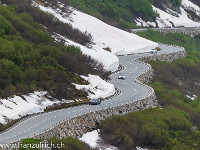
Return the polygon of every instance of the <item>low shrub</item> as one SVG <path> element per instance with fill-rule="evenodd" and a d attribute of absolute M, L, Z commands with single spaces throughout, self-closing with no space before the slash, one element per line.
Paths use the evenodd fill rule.
<path fill-rule="evenodd" d="M 180 130 L 185 131 L 189 131 L 191 126 L 190 118 L 188 114 L 182 111 L 177 110 L 172 108 L 158 109 L 160 108 L 152 109 L 153 108 L 142 111 L 128 114 L 122 117 L 120 116 L 109 119 L 107 119 L 101 123 L 101 135 L 108 141 L 119 148 L 124 150 L 128 149 L 132 149 L 136 146 L 148 146 L 156 148 L 166 147 L 167 148 L 170 144 L 171 133 Z"/>

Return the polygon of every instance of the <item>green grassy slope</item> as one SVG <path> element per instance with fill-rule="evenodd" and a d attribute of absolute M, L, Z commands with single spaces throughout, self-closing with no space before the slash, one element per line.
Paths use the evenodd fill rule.
<path fill-rule="evenodd" d="M 151 0 L 117 0 L 119 1 L 111 0 L 103 0 L 99 1 L 91 0 L 70 0 L 70 2 L 72 6 L 77 8 L 106 22 L 113 25 L 123 29 L 128 28 L 135 28 L 134 19 L 137 17 L 141 17 L 145 19 L 149 18 L 147 19 L 153 20 L 155 16 L 155 14 L 151 6 L 152 2 Z"/>
<path fill-rule="evenodd" d="M 138 28 L 135 24 L 134 19 L 139 18 L 141 18 L 146 21 L 155 21 L 157 14 L 153 11 L 152 7 L 152 3 L 153 4 L 159 7 L 163 4 L 169 5 L 173 8 L 178 8 L 181 4 L 181 0 L 160 0 L 162 1 L 156 0 L 105 0 L 99 0 L 101 1 L 93 0 L 64 0 L 70 2 L 70 4 L 74 7 L 75 7 L 84 12 L 94 16 L 106 22 L 119 28 L 123 29 Z"/>

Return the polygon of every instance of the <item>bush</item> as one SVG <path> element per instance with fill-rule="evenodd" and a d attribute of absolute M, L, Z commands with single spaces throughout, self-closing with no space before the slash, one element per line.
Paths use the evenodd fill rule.
<path fill-rule="evenodd" d="M 121 149 L 132 149 L 135 145 L 140 146 L 150 146 L 155 148 L 166 147 L 170 142 L 170 138 L 171 132 L 175 132 L 179 130 L 188 131 L 190 130 L 191 123 L 190 122 L 190 118 L 188 114 L 182 111 L 177 110 L 172 108 L 167 108 L 162 110 L 160 109 L 150 109 L 138 112 L 128 114 L 122 117 L 116 117 L 103 121 L 101 127 L 101 135 L 107 140 Z"/>
<path fill-rule="evenodd" d="M 146 31 L 136 33 L 138 34 L 138 35 L 153 41 L 165 44 L 168 44 L 180 46 L 184 47 L 187 51 L 200 51 L 200 43 L 198 38 L 193 38 L 189 35 L 181 33 L 171 33 L 163 34 L 159 32 L 149 29 Z"/>

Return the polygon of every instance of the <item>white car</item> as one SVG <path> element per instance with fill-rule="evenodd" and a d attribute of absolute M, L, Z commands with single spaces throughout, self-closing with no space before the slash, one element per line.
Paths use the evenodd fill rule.
<path fill-rule="evenodd" d="M 123 74 L 119 74 L 118 79 L 122 79 L 125 80 L 125 75 Z"/>
<path fill-rule="evenodd" d="M 116 52 L 117 57 L 118 56 L 122 56 L 126 55 L 126 52 L 123 50 Z"/>
<path fill-rule="evenodd" d="M 157 50 L 156 49 L 152 49 L 151 48 L 150 53 L 157 53 Z"/>

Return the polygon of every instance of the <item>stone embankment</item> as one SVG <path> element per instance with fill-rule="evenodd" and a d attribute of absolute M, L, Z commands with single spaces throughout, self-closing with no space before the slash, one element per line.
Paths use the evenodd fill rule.
<path fill-rule="evenodd" d="M 110 108 L 107 109 L 94 112 L 93 112 L 72 118 L 62 122 L 50 129 L 46 131 L 41 134 L 36 136 L 36 138 L 44 139 L 53 137 L 62 138 L 70 136 L 77 138 L 81 137 L 83 134 L 96 128 L 96 125 L 101 121 L 109 117 L 111 117 L 119 115 L 124 115 L 128 113 L 137 111 L 149 108 L 150 107 L 155 107 L 157 104 L 155 93 L 152 93 L 150 96 L 144 99 L 128 104 L 121 106 Z"/>
<path fill-rule="evenodd" d="M 134 78 L 134 81 L 143 86 L 149 89 L 150 93 L 149 94 L 146 98 L 138 100 L 133 100 L 132 103 L 128 103 L 121 106 L 105 109 L 81 115 L 64 121 L 57 124 L 51 128 L 36 136 L 34 137 L 36 138 L 43 139 L 55 137 L 60 138 L 64 138 L 70 136 L 77 138 L 81 137 L 83 134 L 94 129 L 101 121 L 107 118 L 120 115 L 124 115 L 128 113 L 129 113 L 146 109 L 152 107 L 156 107 L 158 103 L 155 93 L 152 87 L 148 86 L 143 83 L 151 81 L 153 78 L 153 70 L 150 64 L 141 61 L 156 60 L 168 61 L 170 62 L 175 60 L 186 56 L 185 50 L 183 48 L 181 51 L 174 53 L 156 55 L 145 57 L 135 61 L 142 63 L 148 66 L 148 70 L 142 74 Z"/>
<path fill-rule="evenodd" d="M 183 58 L 186 56 L 186 52 L 184 51 L 179 51 L 174 53 L 164 54 L 156 55 L 148 56 L 141 58 L 138 59 L 139 61 L 146 62 L 150 60 L 162 61 L 173 62 L 173 61 L 178 59 Z"/>

